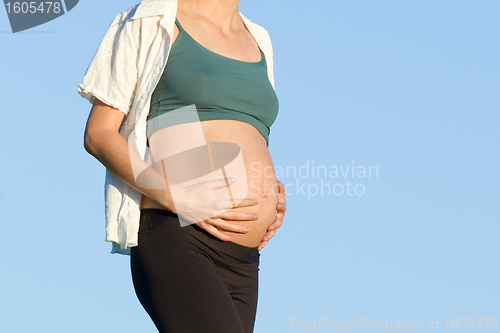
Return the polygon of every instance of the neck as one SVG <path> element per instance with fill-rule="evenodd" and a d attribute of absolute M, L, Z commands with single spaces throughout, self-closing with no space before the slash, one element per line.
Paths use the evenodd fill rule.
<path fill-rule="evenodd" d="M 239 0 L 178 0 L 178 4 L 182 6 L 186 11 L 182 11 L 189 16 L 200 16 L 212 22 L 224 30 L 230 30 L 232 26 L 238 25 L 241 19 L 240 19 L 238 7 Z M 195 13 L 195 15 L 191 14 Z"/>

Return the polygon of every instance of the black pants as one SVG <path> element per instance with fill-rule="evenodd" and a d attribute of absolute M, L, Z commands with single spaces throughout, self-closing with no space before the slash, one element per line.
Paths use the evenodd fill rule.
<path fill-rule="evenodd" d="M 258 289 L 259 253 L 257 249 L 219 240 L 196 225 L 181 227 L 177 215 L 166 210 L 156 209 L 142 209 L 139 231 L 138 247 L 131 247 L 131 269 L 135 291 L 141 303 L 152 319 L 160 333 L 253 333 L 256 312 Z"/>

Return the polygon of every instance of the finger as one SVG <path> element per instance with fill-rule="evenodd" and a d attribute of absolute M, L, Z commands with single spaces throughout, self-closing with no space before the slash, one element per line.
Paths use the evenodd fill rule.
<path fill-rule="evenodd" d="M 278 180 L 277 179 L 278 189 L 279 187 L 279 192 L 281 193 L 285 191 L 285 188 L 282 182 Z"/>
<path fill-rule="evenodd" d="M 230 210 L 228 210 L 219 215 L 213 218 L 217 218 L 228 221 L 230 220 L 237 221 L 254 221 L 258 219 L 258 215 L 254 213 L 248 213 L 238 212 Z"/>
<path fill-rule="evenodd" d="M 279 193 L 280 197 L 284 197 L 286 193 L 286 189 L 282 182 L 278 180 L 277 182 L 278 184 Z"/>
<path fill-rule="evenodd" d="M 209 224 L 205 222 L 199 222 L 196 224 L 212 235 L 224 241 L 232 241 L 233 239 L 232 237 L 225 234 L 221 232 L 216 228 L 212 225 Z"/>
<path fill-rule="evenodd" d="M 205 221 L 203 221 L 207 223 L 214 226 L 218 229 L 219 229 L 232 232 L 240 233 L 244 234 L 249 232 L 249 230 L 247 227 L 243 226 L 220 219 L 216 218 L 212 218 Z"/>
<path fill-rule="evenodd" d="M 258 248 L 257 250 L 260 251 L 265 247 L 266 244 L 267 246 L 267 241 L 265 242 L 261 242 L 261 243 Z"/>
<path fill-rule="evenodd" d="M 286 210 L 286 203 L 284 202 L 278 202 L 277 205 L 277 211 L 280 213 L 284 213 Z"/>
<path fill-rule="evenodd" d="M 275 235 L 276 231 L 277 230 L 272 230 L 274 231 L 271 231 L 267 233 L 266 234 L 263 239 L 263 241 L 267 242 L 268 241 Z"/>
<path fill-rule="evenodd" d="M 245 199 L 234 199 L 234 202 L 239 202 L 232 208 L 251 206 L 253 206 L 258 204 L 258 200 L 254 198 L 249 198 Z"/>
<path fill-rule="evenodd" d="M 216 203 L 214 208 L 218 210 L 227 210 L 235 208 L 243 207 L 254 206 L 258 204 L 258 200 L 251 198 L 247 198 L 249 199 L 232 199 L 234 200 L 228 199 L 217 199 Z M 233 206 L 233 201 L 239 203 Z"/>
<path fill-rule="evenodd" d="M 269 226 L 267 230 L 269 231 L 276 230 L 280 227 L 282 226 L 283 216 L 277 216 L 276 220 Z"/>

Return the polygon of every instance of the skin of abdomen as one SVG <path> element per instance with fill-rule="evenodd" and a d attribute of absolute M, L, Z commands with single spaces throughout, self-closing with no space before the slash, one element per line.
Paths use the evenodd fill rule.
<path fill-rule="evenodd" d="M 257 247 L 261 242 L 269 227 L 275 220 L 277 212 L 276 207 L 279 196 L 277 182 L 272 160 L 264 138 L 256 128 L 247 123 L 234 120 L 210 120 L 200 122 L 204 138 L 207 143 L 226 142 L 238 145 L 242 156 L 245 173 L 244 177 L 237 177 L 234 183 L 229 186 L 234 199 L 254 198 L 258 200 L 258 204 L 253 206 L 233 208 L 233 210 L 248 213 L 256 213 L 259 219 L 250 221 L 228 221 L 248 228 L 249 232 L 245 234 L 220 230 L 224 233 L 233 237 L 233 242 L 248 247 Z M 153 208 L 166 209 L 151 198 L 143 195 L 140 208 Z M 245 197 L 241 196 L 242 191 L 238 191 L 241 187 L 241 181 L 246 181 L 247 189 L 244 193 Z M 185 131 L 186 125 L 177 125 L 180 133 Z M 165 139 L 160 139 L 162 145 Z M 167 146 L 172 143 L 164 142 Z"/>
<path fill-rule="evenodd" d="M 251 221 L 231 221 L 234 223 L 247 227 L 250 231 L 246 234 L 224 231 L 222 232 L 233 237 L 233 242 L 248 247 L 256 247 L 261 243 L 262 239 L 267 232 L 267 228 L 274 222 L 277 213 L 276 208 L 278 200 L 278 190 L 277 181 L 271 157 L 264 138 L 256 128 L 249 124 L 240 121 L 230 120 L 211 120 L 201 122 L 205 138 L 209 142 L 230 142 L 236 144 L 240 147 L 245 167 L 246 177 L 248 192 L 245 198 L 253 198 L 258 200 L 258 204 L 254 206 L 234 208 L 235 211 L 254 213 L 258 215 L 258 219 Z M 242 179 L 238 179 L 235 181 L 242 181 Z"/>

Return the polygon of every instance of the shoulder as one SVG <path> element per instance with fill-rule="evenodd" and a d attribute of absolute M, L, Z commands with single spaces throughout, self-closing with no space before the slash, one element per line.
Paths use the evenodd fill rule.
<path fill-rule="evenodd" d="M 250 30 L 251 32 L 256 33 L 258 34 L 260 38 L 264 39 L 267 43 L 271 44 L 271 41 L 270 36 L 267 30 L 262 26 L 250 20 L 246 17 L 240 12 L 240 16 L 241 16 L 245 24 Z"/>
<path fill-rule="evenodd" d="M 119 44 L 126 43 L 132 43 L 137 49 L 141 44 L 140 40 L 143 39 L 145 43 L 150 38 L 154 37 L 157 31 L 158 22 L 161 18 L 161 15 L 151 15 L 143 16 L 140 12 L 141 8 L 139 3 L 117 14 L 110 24 L 104 38 L 113 43 L 114 47 L 119 47 Z"/>
<path fill-rule="evenodd" d="M 250 23 L 253 24 L 255 28 L 256 29 L 262 33 L 264 35 L 269 37 L 269 34 L 267 30 L 262 26 L 253 22 Z"/>
<path fill-rule="evenodd" d="M 110 25 L 115 25 L 120 27 L 133 28 L 140 26 L 152 26 L 156 25 L 161 18 L 162 13 L 154 13 L 144 14 L 144 8 L 141 2 L 117 14 Z"/>
<path fill-rule="evenodd" d="M 121 12 L 116 15 L 111 24 L 112 25 L 117 25 L 122 26 L 126 24 L 129 24 L 134 21 L 133 18 L 139 6 L 139 4 L 137 4 L 133 6 L 124 11 Z"/>

